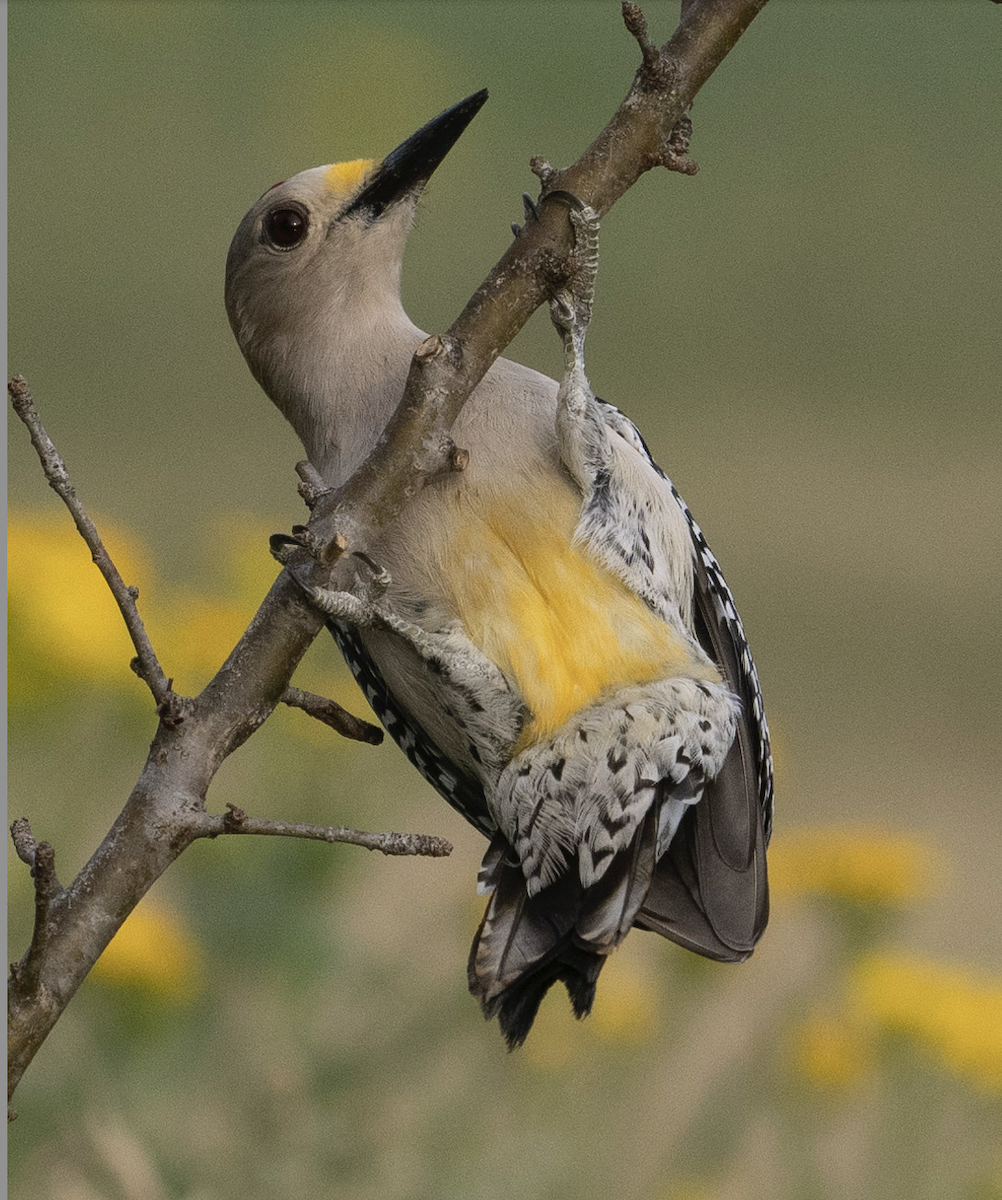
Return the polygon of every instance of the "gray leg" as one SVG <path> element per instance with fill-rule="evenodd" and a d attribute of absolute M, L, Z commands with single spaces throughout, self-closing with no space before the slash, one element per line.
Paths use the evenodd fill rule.
<path fill-rule="evenodd" d="M 568 287 L 555 293 L 550 303 L 551 318 L 561 335 L 565 349 L 567 377 L 572 371 L 580 378 L 576 381 L 589 390 L 584 371 L 584 343 L 591 316 L 598 262 L 598 240 L 599 218 L 595 210 L 576 201 L 568 213 L 575 230 L 575 271 Z"/>
<path fill-rule="evenodd" d="M 575 201 L 576 207 L 571 207 L 569 215 L 575 230 L 575 272 L 567 287 L 554 295 L 550 304 L 551 318 L 561 336 L 565 351 L 565 372 L 559 387 L 556 426 L 561 459 L 581 488 L 585 510 L 590 505 L 598 479 L 608 479 L 612 468 L 612 452 L 605 417 L 593 393 L 585 372 L 584 345 L 591 314 L 598 260 L 598 217 L 594 210 Z"/>
<path fill-rule="evenodd" d="M 474 758 L 482 767 L 486 782 L 496 777 L 507 761 L 525 718 L 521 697 L 508 677 L 471 642 L 458 622 L 433 630 L 424 629 L 398 614 L 385 594 L 390 576 L 367 560 L 374 573 L 370 583 L 360 585 L 361 594 L 314 587 L 304 589 L 312 603 L 332 618 L 359 627 L 386 631 L 399 638 L 426 663 L 434 679 L 435 704 L 463 730 Z M 419 697 L 400 694 L 396 697 L 406 708 L 411 701 L 420 704 Z"/>

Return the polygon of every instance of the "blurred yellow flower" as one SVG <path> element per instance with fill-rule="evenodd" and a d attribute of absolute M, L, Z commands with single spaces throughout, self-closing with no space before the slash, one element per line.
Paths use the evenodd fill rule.
<path fill-rule="evenodd" d="M 802 1076 L 817 1087 L 830 1090 L 845 1089 L 867 1075 L 873 1067 L 872 1044 L 866 1027 L 835 1013 L 818 1010 L 794 1029 L 792 1047 L 793 1065 Z"/>
<path fill-rule="evenodd" d="M 770 850 L 769 869 L 771 887 L 777 897 L 810 894 L 830 895 L 862 905 L 900 905 L 930 892 L 938 864 L 932 849 L 916 839 L 874 829 L 833 827 L 829 829 L 806 829 L 787 833 L 774 839 Z"/>
<path fill-rule="evenodd" d="M 592 1031 L 604 1040 L 612 1042 L 641 1042 L 653 1036 L 657 1029 L 658 1009 L 655 995 L 646 978 L 629 959 L 626 946 L 611 956 L 602 971 L 594 1008 L 589 1020 Z"/>
<path fill-rule="evenodd" d="M 170 606 L 160 606 L 149 616 L 148 629 L 155 649 L 168 674 L 174 679 L 174 687 L 181 694 L 194 694 L 205 686 L 224 662 L 250 622 L 254 609 L 228 601 L 204 596 L 188 590 L 178 589 L 172 592 Z"/>
<path fill-rule="evenodd" d="M 851 981 L 851 994 L 857 1012 L 886 1030 L 908 1035 L 933 1052 L 954 1073 L 986 1091 L 1002 1093 L 1002 979 L 900 953 L 873 953 L 860 960 Z"/>
<path fill-rule="evenodd" d="M 106 984 L 153 994 L 169 1000 L 185 1000 L 197 993 L 201 986 L 202 972 L 202 957 L 200 947 L 180 920 L 168 912 L 147 902 L 132 912 L 98 960 L 90 974 Z"/>
<path fill-rule="evenodd" d="M 264 524 L 259 517 L 246 514 L 233 514 L 216 519 L 210 542 L 222 567 L 220 574 L 232 585 L 231 590 L 241 599 L 258 606 L 277 577 L 280 567 L 270 553 L 268 540 L 275 527 Z"/>
<path fill-rule="evenodd" d="M 101 682 L 135 679 L 127 665 L 135 653 L 115 601 L 68 514 L 12 511 L 8 519 L 8 590 L 10 633 L 12 653 L 11 684 L 14 695 L 31 694 L 33 665 L 47 662 L 64 675 Z M 102 538 L 126 583 L 146 593 L 151 575 L 146 555 L 138 540 L 103 518 L 99 525 Z"/>
<path fill-rule="evenodd" d="M 175 586 L 148 616 L 151 638 L 165 669 L 180 693 L 197 692 L 211 679 L 240 639 L 280 569 L 268 550 L 268 531 L 256 517 L 234 515 L 218 519 L 204 533 L 212 575 L 220 581 L 223 593 L 215 595 Z"/>
<path fill-rule="evenodd" d="M 128 666 L 135 652 L 116 603 L 68 514 L 15 511 L 10 513 L 8 533 L 9 648 L 10 695 L 15 703 L 38 698 L 55 679 L 69 683 L 83 679 L 100 686 L 142 687 Z M 198 692 L 221 666 L 249 624 L 280 569 L 268 551 L 268 528 L 257 518 L 235 514 L 218 520 L 204 537 L 212 577 L 219 581 L 216 594 L 169 586 L 159 582 L 139 540 L 102 518 L 97 522 L 101 536 L 126 583 L 139 588 L 141 614 L 159 661 L 181 695 Z M 366 718 L 371 717 L 355 683 L 333 645 L 322 644 L 300 665 L 296 684 L 329 697 Z M 327 750 L 339 743 L 335 735 L 320 723 L 301 716 L 288 725 L 299 736 L 315 740 Z"/>

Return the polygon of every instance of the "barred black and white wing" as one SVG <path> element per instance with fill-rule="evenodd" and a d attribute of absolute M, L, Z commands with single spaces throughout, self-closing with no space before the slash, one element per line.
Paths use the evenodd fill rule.
<path fill-rule="evenodd" d="M 773 807 L 773 774 L 769 736 L 758 677 L 739 615 L 720 568 L 690 510 L 664 472 L 657 466 L 639 432 L 620 411 L 603 402 L 607 425 L 632 445 L 659 475 L 684 516 L 691 537 L 694 573 L 692 621 L 698 642 L 717 665 L 729 687 L 742 703 L 735 739 L 718 775 L 708 782 L 701 801 L 687 812 L 665 856 L 660 860 L 650 889 L 635 924 L 655 931 L 699 953 L 728 962 L 747 958 L 769 919 L 765 851 L 771 831 Z"/>
<path fill-rule="evenodd" d="M 425 731 L 418 720 L 399 703 L 390 691 L 354 627 L 338 620 L 329 620 L 328 626 L 348 666 L 379 721 L 421 774 L 457 812 L 489 839 L 496 833 L 496 826 L 489 812 L 482 784 L 460 768 L 443 753 Z"/>

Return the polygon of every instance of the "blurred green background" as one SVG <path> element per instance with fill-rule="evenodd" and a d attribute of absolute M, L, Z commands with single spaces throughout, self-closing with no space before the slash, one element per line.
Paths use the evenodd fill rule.
<path fill-rule="evenodd" d="M 630 413 L 698 516 L 738 597 L 762 676 L 777 748 L 776 897 L 772 927 L 749 965 L 721 968 L 640 933 L 608 965 L 594 1017 L 578 1026 L 554 993 L 524 1051 L 508 1056 L 465 992 L 465 954 L 479 915 L 472 887 L 481 844 L 391 747 L 356 747 L 284 710 L 226 764 L 209 798 L 263 815 L 440 833 L 457 845 L 448 861 L 388 860 L 358 850 L 251 838 L 196 845 L 160 883 L 88 980 L 23 1080 L 10 1141 L 12 1194 L 56 1200 L 265 1197 L 604 1197 L 684 1200 L 1002 1197 L 997 1128 L 1002 1082 L 1002 807 L 999 803 L 1002 294 L 1000 245 L 1002 9 L 984 0 L 773 0 L 701 94 L 693 114 L 699 176 L 647 175 L 606 219 L 588 368 L 597 391 Z M 625 93 L 638 57 L 614 3 L 240 3 L 10 0 L 9 374 L 23 372 L 77 487 L 128 569 L 167 671 L 190 691 L 220 663 L 273 577 L 265 537 L 300 520 L 294 436 L 250 379 L 221 306 L 225 249 L 242 214 L 267 186 L 309 165 L 385 153 L 441 108 L 486 85 L 492 98 L 429 186 L 407 257 L 404 302 L 424 329 L 445 327 L 508 243 L 533 153 L 562 165 L 579 155 Z M 62 878 L 71 878 L 111 823 L 139 770 L 155 724 L 108 599 L 15 421 L 11 433 L 11 811 L 55 843 Z M 364 709 L 330 646 L 318 641 L 296 680 Z M 546 316 L 538 313 L 508 354 L 555 374 L 561 353 Z M 10 958 L 20 957 L 30 932 L 30 881 L 12 862 Z M 678 6 L 648 0 L 644 10 L 659 41 L 673 31 Z"/>

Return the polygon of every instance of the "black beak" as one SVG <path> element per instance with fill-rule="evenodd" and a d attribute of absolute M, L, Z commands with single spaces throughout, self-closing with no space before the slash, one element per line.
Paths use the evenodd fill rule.
<path fill-rule="evenodd" d="M 483 89 L 446 110 L 418 130 L 388 155 L 379 166 L 375 174 L 362 190 L 338 216 L 339 220 L 348 215 L 360 213 L 371 219 L 378 217 L 388 206 L 424 184 L 441 162 L 487 99 L 488 91 Z"/>

